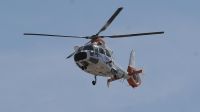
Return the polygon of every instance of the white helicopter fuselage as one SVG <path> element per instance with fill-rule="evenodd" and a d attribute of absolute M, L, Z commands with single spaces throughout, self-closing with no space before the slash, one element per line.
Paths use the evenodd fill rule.
<path fill-rule="evenodd" d="M 157 34 L 161 34 L 165 33 L 163 31 L 159 32 L 153 32 L 137 33 L 129 34 L 101 36 L 100 33 L 106 30 L 108 27 L 116 17 L 121 11 L 124 7 L 119 7 L 113 14 L 100 30 L 95 34 L 91 36 L 78 36 L 58 35 L 47 34 L 35 33 L 24 33 L 24 35 L 46 36 L 57 37 L 78 38 L 90 39 L 90 40 L 86 45 L 79 47 L 75 47 L 75 52 L 74 52 L 67 57 L 67 59 L 73 56 L 74 56 L 75 63 L 76 63 L 78 67 L 82 69 L 82 70 L 95 76 L 95 81 L 91 82 L 94 86 L 96 82 L 96 76 L 98 76 L 111 77 L 107 81 L 108 86 L 110 82 L 123 78 L 127 80 L 130 86 L 134 87 L 132 88 L 138 87 L 141 83 L 140 77 L 139 75 L 144 71 L 141 69 L 136 69 L 134 63 L 134 52 L 132 49 L 129 60 L 129 64 L 127 68 L 127 71 L 123 69 L 116 65 L 113 58 L 112 54 L 113 54 L 111 50 L 105 46 L 105 41 L 104 43 L 103 38 L 120 38 L 136 36 L 149 35 Z"/>
<path fill-rule="evenodd" d="M 88 44 L 90 45 L 87 45 L 77 48 L 76 52 L 74 56 L 74 59 L 78 67 L 82 69 L 84 71 L 95 76 L 113 77 L 115 77 L 119 79 L 124 78 L 128 79 L 128 73 L 124 70 L 115 64 L 115 63 L 112 56 L 112 51 L 108 48 L 104 46 L 101 46 L 93 44 Z"/>

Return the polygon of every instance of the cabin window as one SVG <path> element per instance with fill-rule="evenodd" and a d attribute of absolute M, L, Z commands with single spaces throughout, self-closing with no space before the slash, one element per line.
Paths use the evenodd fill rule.
<path fill-rule="evenodd" d="M 106 49 L 106 54 L 108 57 L 112 57 L 111 56 L 110 52 Z"/>
<path fill-rule="evenodd" d="M 101 48 L 99 48 L 99 51 L 101 54 L 105 54 L 104 50 Z"/>

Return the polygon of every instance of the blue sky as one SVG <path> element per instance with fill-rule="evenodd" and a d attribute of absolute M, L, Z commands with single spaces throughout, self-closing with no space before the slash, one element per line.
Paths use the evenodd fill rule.
<path fill-rule="evenodd" d="M 199 0 L 170 0 L 164 1 L 158 0 L 146 1 L 142 0 L 138 1 L 134 0 L 74 0 L 20 0 L 16 1 L 6 0 L 1 0 L 0 3 L 0 96 L 0 111 L 3 112 L 64 112 L 68 111 L 81 112 L 96 112 L 109 111 L 120 112 L 122 111 L 131 112 L 135 111 L 140 112 L 152 111 L 153 112 L 167 112 L 171 111 L 180 112 L 195 112 L 199 111 L 200 101 L 199 73 L 200 59 L 200 37 L 200 25 Z M 129 54 L 132 48 L 136 51 L 136 66 L 144 68 L 145 73 L 142 77 L 143 83 L 139 88 L 133 89 L 129 87 L 126 81 L 114 81 L 108 89 L 106 85 L 106 78 L 99 77 L 96 86 L 92 86 L 91 81 L 93 80 L 93 76 L 83 72 L 74 63 L 73 58 L 66 60 L 65 57 L 73 51 L 73 46 L 83 44 L 88 41 L 84 39 L 58 38 L 41 38 L 37 37 L 33 38 L 26 37 L 22 35 L 24 32 L 43 33 L 70 35 L 91 35 L 97 32 L 118 7 L 124 6 L 124 9 L 110 26 L 102 35 L 133 33 L 153 31 L 165 31 L 165 35 L 159 35 L 118 39 L 105 39 L 114 52 L 117 62 L 126 69 L 128 62 Z"/>

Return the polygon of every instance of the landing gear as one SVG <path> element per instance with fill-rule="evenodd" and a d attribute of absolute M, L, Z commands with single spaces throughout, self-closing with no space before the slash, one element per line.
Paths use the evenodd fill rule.
<path fill-rule="evenodd" d="M 95 78 L 94 76 L 95 80 L 92 81 L 92 84 L 95 85 L 96 85 L 97 79 L 95 74 Z"/>
<path fill-rule="evenodd" d="M 96 85 L 96 81 L 92 81 L 92 84 L 95 85 Z"/>

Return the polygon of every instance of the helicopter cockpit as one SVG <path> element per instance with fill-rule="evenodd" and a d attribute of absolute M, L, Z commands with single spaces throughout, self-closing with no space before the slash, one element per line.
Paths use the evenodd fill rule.
<path fill-rule="evenodd" d="M 83 60 L 88 58 L 92 57 L 94 58 L 100 56 L 98 55 L 103 55 L 111 58 L 112 57 L 112 53 L 113 53 L 109 48 L 100 46 L 98 45 L 93 44 L 89 44 L 84 46 L 79 47 L 77 51 L 76 52 L 75 57 L 74 55 L 74 60 L 77 61 Z"/>
<path fill-rule="evenodd" d="M 89 72 L 91 68 L 88 69 L 89 66 L 92 65 L 96 65 L 101 63 L 102 65 L 102 63 L 111 64 L 108 62 L 111 62 L 112 58 L 112 54 L 113 52 L 107 47 L 99 45 L 93 44 L 87 44 L 83 46 L 82 46 L 78 48 L 77 48 L 76 52 L 74 56 L 74 60 L 80 69 L 81 68 L 83 70 L 89 70 L 86 72 Z"/>
<path fill-rule="evenodd" d="M 88 44 L 90 45 L 86 45 L 78 48 L 77 53 L 80 52 L 85 52 L 89 51 L 95 53 L 96 54 L 100 53 L 105 55 L 109 57 L 111 57 L 111 56 L 113 52 L 108 48 L 107 48 L 100 46 L 92 44 Z"/>

